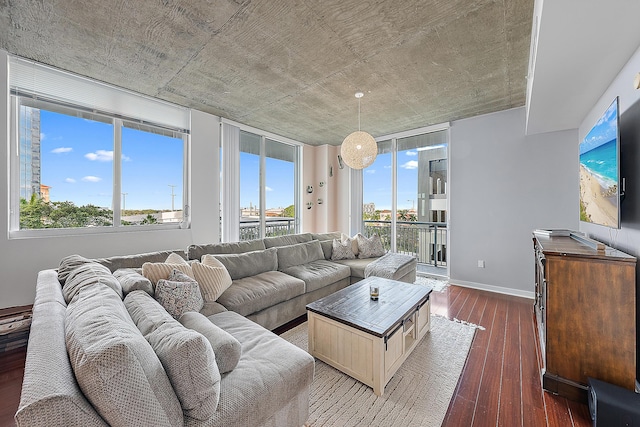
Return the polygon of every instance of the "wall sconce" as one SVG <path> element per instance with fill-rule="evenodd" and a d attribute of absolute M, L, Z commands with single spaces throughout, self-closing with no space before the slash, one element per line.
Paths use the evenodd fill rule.
<path fill-rule="evenodd" d="M 313 205 L 313 202 L 308 202 L 306 203 L 307 209 L 311 209 Z"/>
<path fill-rule="evenodd" d="M 317 204 L 321 205 L 322 203 L 323 205 L 323 200 L 322 198 L 318 198 L 317 200 Z"/>
<path fill-rule="evenodd" d="M 636 89 L 640 89 L 640 73 L 637 73 L 634 79 L 634 88 Z"/>
<path fill-rule="evenodd" d="M 309 194 L 313 193 L 313 187 L 310 185 L 308 185 L 306 190 Z"/>
<path fill-rule="evenodd" d="M 319 186 L 319 187 L 323 188 L 321 187 L 324 187 L 325 183 L 324 181 L 320 181 Z"/>

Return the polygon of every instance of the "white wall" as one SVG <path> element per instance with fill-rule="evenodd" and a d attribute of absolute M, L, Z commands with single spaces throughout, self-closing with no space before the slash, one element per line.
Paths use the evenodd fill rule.
<path fill-rule="evenodd" d="M 534 269 L 531 230 L 538 228 L 578 228 L 578 167 L 577 134 L 576 130 L 549 133 L 525 137 L 525 108 L 523 107 L 454 122 L 450 131 L 450 237 L 449 258 L 451 283 L 533 298 L 534 286 Z M 478 268 L 478 260 L 485 260 L 485 268 Z"/>
<path fill-rule="evenodd" d="M 120 254 L 131 254 L 158 250 L 185 249 L 189 244 L 216 241 L 218 233 L 218 217 L 211 212 L 217 212 L 219 174 L 218 170 L 219 118 L 200 112 L 192 112 L 191 162 L 192 168 L 192 227 L 188 230 L 147 231 L 47 238 L 8 239 L 7 233 L 9 221 L 8 166 L 9 131 L 8 126 L 8 102 L 1 102 L 0 107 L 0 139 L 6 149 L 0 150 L 0 163 L 5 164 L 0 179 L 0 223 L 4 229 L 0 236 L 0 269 L 2 276 L 0 283 L 0 308 L 33 304 L 37 272 L 42 269 L 56 267 L 63 256 L 76 253 L 89 257 L 102 257 Z M 0 99 L 8 100 L 7 85 L 7 53 L 0 50 Z"/>
<path fill-rule="evenodd" d="M 626 195 L 621 204 L 621 230 L 616 230 L 597 225 L 580 222 L 580 229 L 591 237 L 640 258 L 640 211 L 637 207 L 640 203 L 640 181 L 638 177 L 640 170 L 640 140 L 637 130 L 640 125 L 640 90 L 634 89 L 632 84 L 635 76 L 640 70 L 640 46 L 609 86 L 582 122 L 579 128 L 579 141 L 581 141 L 615 97 L 618 96 L 622 124 L 630 122 L 636 129 L 631 135 L 626 134 L 621 127 L 621 147 L 622 167 L 621 176 L 627 179 Z M 625 117 L 626 114 L 634 114 L 629 118 Z M 631 136 L 625 140 L 625 136 Z"/>

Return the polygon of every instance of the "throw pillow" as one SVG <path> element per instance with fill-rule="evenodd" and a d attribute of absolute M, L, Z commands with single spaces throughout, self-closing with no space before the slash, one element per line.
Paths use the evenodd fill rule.
<path fill-rule="evenodd" d="M 184 282 L 161 279 L 156 283 L 155 296 L 156 300 L 164 307 L 167 312 L 177 319 L 184 313 L 188 311 L 199 311 L 203 306 L 203 300 L 198 283 L 195 281 Z"/>
<path fill-rule="evenodd" d="M 180 403 L 157 355 L 133 322 L 121 299 L 107 286 L 99 284 L 81 289 L 66 311 L 65 324 L 65 339 L 70 362 L 76 379 L 83 393 L 108 424 L 114 426 L 136 426 L 147 425 L 171 427 L 183 425 L 183 413 Z"/>
<path fill-rule="evenodd" d="M 341 240 L 343 243 L 347 241 L 351 243 L 352 247 L 352 251 L 357 258 L 359 251 L 359 250 L 356 237 L 357 235 L 352 238 L 345 234 L 341 234 Z"/>
<path fill-rule="evenodd" d="M 183 258 L 179 255 L 175 253 L 171 253 L 167 258 L 164 263 L 173 264 L 188 264 L 188 262 Z"/>
<path fill-rule="evenodd" d="M 121 300 L 123 296 L 122 288 L 118 280 L 112 274 L 108 268 L 96 263 L 91 262 L 80 265 L 70 272 L 67 277 L 64 285 L 62 291 L 65 301 L 69 304 L 77 293 L 84 287 L 92 286 L 99 283 L 106 285 L 116 293 Z"/>
<path fill-rule="evenodd" d="M 357 244 L 359 249 L 358 258 L 368 258 L 379 257 L 385 254 L 386 252 L 384 248 L 380 236 L 377 234 L 373 234 L 369 239 L 360 233 L 356 235 Z"/>
<path fill-rule="evenodd" d="M 214 257 L 206 254 L 202 259 L 202 263 L 195 262 L 191 265 L 196 279 L 199 285 L 204 301 L 207 302 L 216 301 L 223 292 L 231 286 L 232 280 L 224 265 Z"/>
<path fill-rule="evenodd" d="M 223 374 L 232 371 L 237 365 L 241 356 L 242 350 L 240 342 L 235 337 L 214 324 L 202 314 L 197 312 L 187 312 L 182 315 L 179 320 L 181 324 L 188 328 L 198 332 L 204 336 L 211 344 L 220 373 Z"/>
<path fill-rule="evenodd" d="M 152 298 L 147 294 L 141 291 L 133 291 L 125 298 L 124 303 L 133 321 L 154 350 L 163 366 L 186 415 L 199 420 L 206 420 L 214 414 L 219 401 L 221 376 L 216 363 L 216 357 L 209 342 L 203 335 L 185 327 L 173 318 Z"/>
<path fill-rule="evenodd" d="M 120 283 L 124 296 L 135 290 L 142 290 L 152 296 L 154 295 L 154 290 L 151 281 L 133 269 L 127 268 L 122 268 L 115 271 L 113 275 Z"/>
<path fill-rule="evenodd" d="M 352 249 L 352 243 L 350 237 L 345 241 L 334 239 L 333 242 L 332 249 L 331 260 L 337 260 L 352 259 L 356 258 L 356 257 Z"/>
<path fill-rule="evenodd" d="M 145 262 L 142 266 L 142 272 L 143 276 L 148 278 L 155 286 L 160 279 L 168 279 L 173 270 L 178 270 L 195 280 L 191 266 L 187 263 L 183 264 L 155 263 Z"/>

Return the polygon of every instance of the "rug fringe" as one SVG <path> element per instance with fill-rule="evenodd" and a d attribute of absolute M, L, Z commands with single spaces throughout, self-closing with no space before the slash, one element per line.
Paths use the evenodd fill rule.
<path fill-rule="evenodd" d="M 480 325 L 473 323 L 454 318 L 452 321 L 476 328 L 477 329 L 482 330 L 486 330 L 486 328 Z"/>

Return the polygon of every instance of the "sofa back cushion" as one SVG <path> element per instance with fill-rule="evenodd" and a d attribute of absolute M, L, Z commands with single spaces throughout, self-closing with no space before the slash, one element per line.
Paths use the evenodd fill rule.
<path fill-rule="evenodd" d="M 313 240 L 306 243 L 302 243 L 291 245 L 277 247 L 278 265 L 278 270 L 282 271 L 290 267 L 309 263 L 317 260 L 324 259 L 324 254 L 320 242 L 316 240 Z"/>
<path fill-rule="evenodd" d="M 146 262 L 157 263 L 164 262 L 172 254 L 178 255 L 181 259 L 186 260 L 186 252 L 183 250 L 175 250 L 171 251 L 157 251 L 153 252 L 129 255 L 124 255 L 93 259 L 93 261 L 101 264 L 107 267 L 113 272 L 118 269 L 123 268 L 140 268 Z"/>
<path fill-rule="evenodd" d="M 77 267 L 68 274 L 62 290 L 66 303 L 69 304 L 73 298 L 82 288 L 94 285 L 100 283 L 109 287 L 121 300 L 123 296 L 122 288 L 119 281 L 111 273 L 108 268 L 97 263 L 89 262 L 81 265 Z"/>
<path fill-rule="evenodd" d="M 214 255 L 216 259 L 224 265 L 232 279 L 235 280 L 257 275 L 264 272 L 277 270 L 278 267 L 277 248 L 271 248 L 269 249 L 238 254 L 224 254 Z"/>
<path fill-rule="evenodd" d="M 251 240 L 246 241 L 227 243 L 221 243 L 201 245 L 190 245 L 187 250 L 188 260 L 201 260 L 202 256 L 206 254 L 236 254 L 262 250 L 266 249 L 262 240 Z"/>
<path fill-rule="evenodd" d="M 218 404 L 220 393 L 220 375 L 213 350 L 209 342 L 203 335 L 185 327 L 171 316 L 152 298 L 147 294 L 141 291 L 134 291 L 126 296 L 124 303 L 136 326 L 151 345 L 163 366 L 186 415 L 199 420 L 206 420 L 214 414 Z"/>
<path fill-rule="evenodd" d="M 58 279 L 61 284 L 64 285 L 69 274 L 78 267 L 87 263 L 91 263 L 92 260 L 81 256 L 76 254 L 72 254 L 61 259 L 58 270 Z"/>
<path fill-rule="evenodd" d="M 312 240 L 312 235 L 309 233 L 304 233 L 302 234 L 295 234 L 264 238 L 263 241 L 266 248 L 270 248 L 275 247 L 292 245 L 300 243 L 308 242 Z"/>
<path fill-rule="evenodd" d="M 97 411 L 111 425 L 133 425 L 182 426 L 184 421 L 182 409 L 163 367 L 153 349 L 132 321 L 121 299 L 107 285 L 97 284 L 81 289 L 67 309 L 65 323 L 66 346 L 74 373 L 81 390 Z"/>
<path fill-rule="evenodd" d="M 132 268 L 121 268 L 113 272 L 114 277 L 118 280 L 122 288 L 123 294 L 125 296 L 129 293 L 135 290 L 143 290 L 153 297 L 154 293 L 154 287 L 150 280 Z"/>

